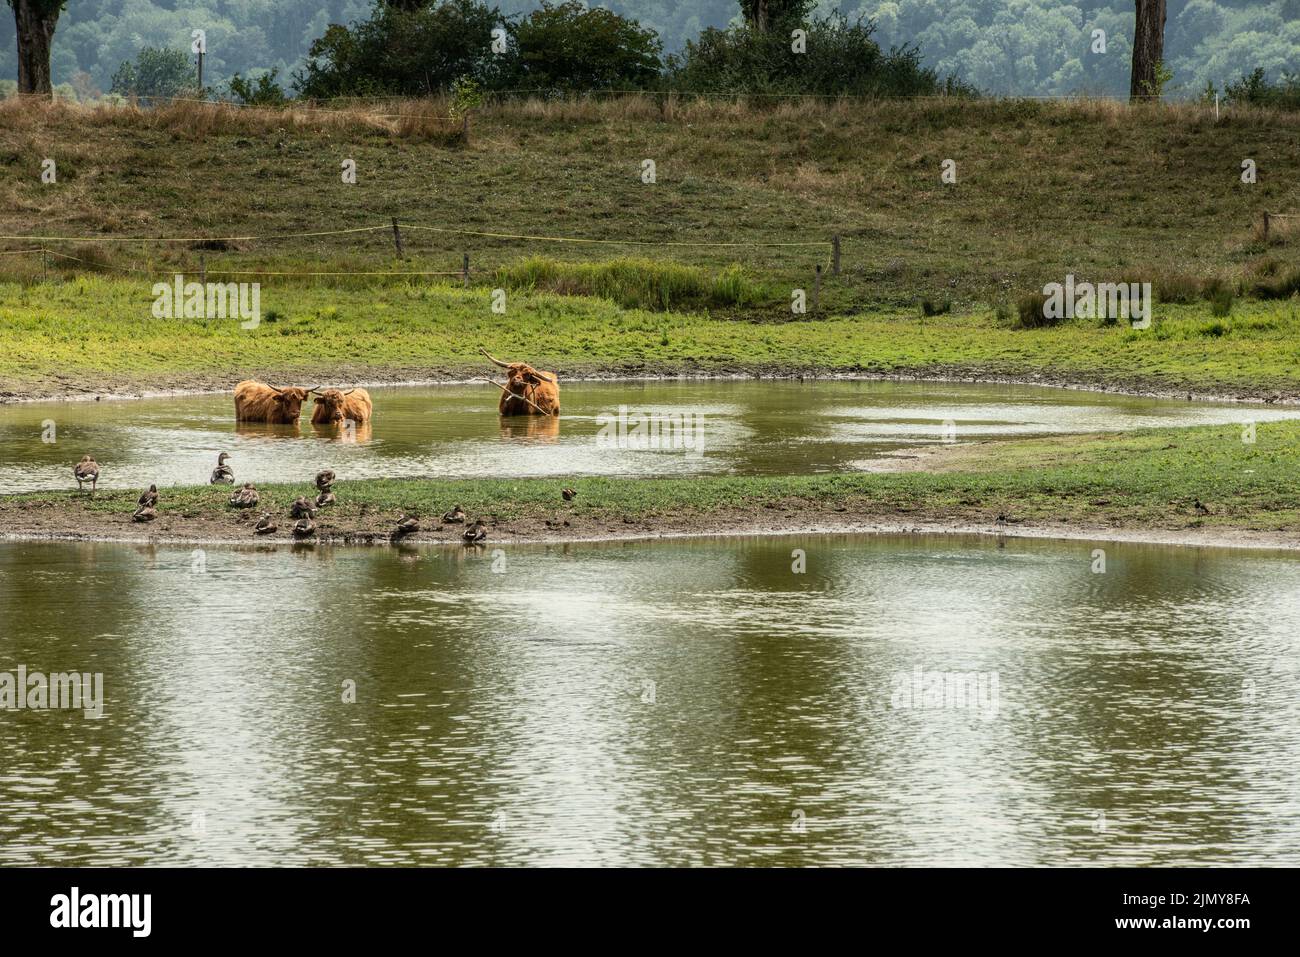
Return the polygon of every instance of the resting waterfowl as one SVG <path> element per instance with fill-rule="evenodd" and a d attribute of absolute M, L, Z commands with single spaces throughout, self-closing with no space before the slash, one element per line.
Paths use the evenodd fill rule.
<path fill-rule="evenodd" d="M 137 503 L 140 508 L 153 508 L 157 503 L 159 498 L 157 489 L 155 484 L 151 484 L 147 490 L 140 495 Z"/>
<path fill-rule="evenodd" d="M 258 492 L 251 483 L 245 483 L 243 487 L 236 491 L 231 497 L 229 501 L 229 505 L 241 508 L 251 508 L 256 507 L 259 503 L 260 497 Z"/>
<path fill-rule="evenodd" d="M 99 475 L 99 465 L 93 457 L 87 454 L 81 460 L 74 468 L 74 475 L 78 483 L 79 492 L 83 489 L 83 482 L 91 482 L 91 495 L 93 496 Z"/>
<path fill-rule="evenodd" d="M 256 535 L 266 535 L 273 534 L 278 530 L 278 526 L 273 522 L 272 517 L 270 513 L 264 513 L 255 526 L 254 530 Z"/>
<path fill-rule="evenodd" d="M 411 534 L 420 531 L 420 525 L 418 519 L 404 515 L 397 521 L 394 533 L 398 537 Z"/>
<path fill-rule="evenodd" d="M 574 489 L 566 487 L 567 488 L 562 489 L 562 496 L 565 501 L 572 501 L 578 494 Z"/>
<path fill-rule="evenodd" d="M 153 507 L 141 505 L 135 512 L 132 517 L 132 521 L 138 523 L 144 523 L 154 521 L 157 517 L 157 512 Z"/>
<path fill-rule="evenodd" d="M 218 463 L 216 467 L 213 471 L 210 478 L 210 484 L 234 484 L 234 476 L 233 469 L 229 466 L 225 464 L 230 457 L 229 453 L 221 453 L 218 459 Z"/>
<path fill-rule="evenodd" d="M 1208 515 L 1212 513 L 1209 508 L 1200 502 L 1199 498 L 1194 498 L 1194 509 L 1198 515 Z"/>
<path fill-rule="evenodd" d="M 336 479 L 336 473 L 331 470 L 323 470 L 317 474 L 315 481 L 316 487 L 323 492 L 330 490 Z"/>
<path fill-rule="evenodd" d="M 316 508 L 322 508 L 335 505 L 337 501 L 335 494 L 328 488 L 326 488 L 320 492 L 315 501 Z"/>
<path fill-rule="evenodd" d="M 309 518 L 304 518 L 295 523 L 293 530 L 293 534 L 295 538 L 302 538 L 309 537 L 315 534 L 317 528 Z"/>
<path fill-rule="evenodd" d="M 465 523 L 466 515 L 458 503 L 453 509 L 443 514 L 442 521 L 447 524 L 460 524 Z"/>
<path fill-rule="evenodd" d="M 290 511 L 293 518 L 298 519 L 311 519 L 315 517 L 316 510 L 313 504 L 305 497 L 299 497 L 292 503 Z"/>
<path fill-rule="evenodd" d="M 484 520 L 480 518 L 463 532 L 463 538 L 466 544 L 480 544 L 486 541 L 487 534 Z"/>

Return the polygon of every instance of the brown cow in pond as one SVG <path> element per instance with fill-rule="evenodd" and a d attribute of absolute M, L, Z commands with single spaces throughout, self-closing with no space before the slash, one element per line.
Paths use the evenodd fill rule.
<path fill-rule="evenodd" d="M 369 422 L 373 414 L 373 405 L 367 389 L 355 388 L 346 392 L 336 389 L 327 389 L 316 394 L 314 399 L 315 405 L 311 422 L 315 424 L 338 424 L 350 421 L 359 425 Z"/>
<path fill-rule="evenodd" d="M 309 390 L 295 387 L 280 389 L 252 380 L 246 380 L 236 386 L 234 395 L 237 422 L 258 422 L 274 424 L 296 424 L 300 418 L 302 404 L 307 400 Z"/>
<path fill-rule="evenodd" d="M 499 415 L 504 416 L 529 415 L 558 416 L 560 409 L 558 380 L 554 373 L 537 370 L 525 363 L 506 363 L 495 358 L 481 348 L 484 355 L 493 363 L 506 370 L 507 382 L 504 387 L 496 383 L 503 390 L 499 404 Z"/>

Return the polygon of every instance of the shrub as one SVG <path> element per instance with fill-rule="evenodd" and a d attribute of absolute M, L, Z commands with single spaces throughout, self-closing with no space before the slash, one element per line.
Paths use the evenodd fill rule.
<path fill-rule="evenodd" d="M 136 97 L 146 102 L 151 100 L 195 95 L 197 91 L 197 79 L 194 65 L 185 51 L 146 47 L 138 55 L 135 61 L 124 61 L 112 78 L 110 92 L 126 97 Z"/>
<path fill-rule="evenodd" d="M 1043 328 L 1053 326 L 1065 320 L 1058 317 L 1049 317 L 1046 313 L 1045 307 L 1048 300 L 1047 296 L 1039 291 L 1022 296 L 1017 303 L 1017 327 L 1023 329 Z"/>
<path fill-rule="evenodd" d="M 691 93 L 720 93 L 918 95 L 946 92 L 969 94 L 975 91 L 954 80 L 941 81 L 933 71 L 920 66 L 919 50 L 908 46 L 884 54 L 872 37 L 875 25 L 861 18 L 851 21 L 838 13 L 805 21 L 807 53 L 793 51 L 788 21 L 780 29 L 762 30 L 750 25 L 704 30 L 697 40 L 688 41 L 682 53 L 668 59 L 666 83 L 673 90 Z"/>
<path fill-rule="evenodd" d="M 603 8 L 588 9 L 576 0 L 555 5 L 543 0 L 542 6 L 511 28 L 514 50 L 512 86 L 544 92 L 565 92 L 649 87 L 655 84 L 662 68 L 660 57 L 662 46 L 656 32 Z"/>
<path fill-rule="evenodd" d="M 1243 75 L 1237 82 L 1226 85 L 1225 92 L 1227 100 L 1230 104 L 1272 107 L 1291 110 L 1300 109 L 1300 76 L 1284 73 L 1276 83 L 1269 83 L 1264 68 L 1258 67 L 1248 75 Z"/>
<path fill-rule="evenodd" d="M 458 78 L 469 76 L 486 85 L 500 70 L 499 58 L 491 52 L 492 31 L 505 21 L 499 9 L 475 0 L 451 0 L 407 9 L 378 0 L 369 19 L 349 27 L 333 24 L 311 46 L 303 69 L 294 75 L 294 84 L 303 96 L 320 98 L 393 94 L 426 95 L 447 90 Z"/>
<path fill-rule="evenodd" d="M 256 81 L 247 80 L 237 73 L 231 78 L 228 85 L 231 93 L 241 104 L 252 106 L 282 106 L 288 101 L 284 91 L 276 81 L 278 67 L 259 76 Z"/>
<path fill-rule="evenodd" d="M 921 314 L 926 317 L 930 317 L 948 313 L 951 311 L 952 304 L 950 300 L 944 300 L 938 301 L 927 298 L 921 300 L 920 306 Z"/>
<path fill-rule="evenodd" d="M 764 292 L 744 278 L 739 266 L 730 267 L 711 281 L 699 267 L 643 259 L 625 258 L 593 263 L 560 262 L 538 255 L 497 270 L 496 281 L 507 287 L 544 290 L 565 295 L 586 295 L 608 299 L 626 308 L 671 309 L 686 305 L 743 306 L 759 300 Z"/>

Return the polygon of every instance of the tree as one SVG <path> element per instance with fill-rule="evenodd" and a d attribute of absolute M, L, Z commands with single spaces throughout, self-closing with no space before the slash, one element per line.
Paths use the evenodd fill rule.
<path fill-rule="evenodd" d="M 64 7 L 66 0 L 7 0 L 14 12 L 17 38 L 18 62 L 18 93 L 52 95 L 50 60 L 52 40 L 58 18 Z"/>
<path fill-rule="evenodd" d="M 1131 101 L 1158 98 L 1165 79 L 1163 61 L 1164 32 L 1166 17 L 1166 0 L 1136 0 L 1135 27 L 1133 47 L 1130 97 Z"/>
<path fill-rule="evenodd" d="M 603 8 L 589 8 L 575 0 L 555 5 L 542 0 L 542 6 L 513 27 L 512 34 L 517 48 L 518 84 L 527 88 L 550 91 L 582 91 L 617 88 L 639 88 L 655 83 L 661 72 L 661 44 L 655 32 Z"/>
<path fill-rule="evenodd" d="M 754 29 L 760 32 L 767 32 L 769 28 L 787 21 L 797 21 L 802 19 L 815 0 L 739 0 L 745 22 Z"/>
<path fill-rule="evenodd" d="M 184 51 L 147 47 L 141 50 L 135 61 L 124 61 L 113 77 L 110 92 L 126 97 L 134 96 L 147 101 L 157 98 L 165 99 L 194 93 L 196 81 L 189 55 Z"/>

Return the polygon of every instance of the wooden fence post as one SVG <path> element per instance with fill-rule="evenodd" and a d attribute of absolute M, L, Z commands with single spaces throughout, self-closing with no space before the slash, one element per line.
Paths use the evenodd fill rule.
<path fill-rule="evenodd" d="M 464 253 L 463 258 L 462 275 L 464 288 L 468 288 L 469 284 L 469 253 Z"/>
<path fill-rule="evenodd" d="M 205 255 L 201 252 L 199 258 L 200 280 L 201 284 L 206 288 L 206 268 Z"/>
<path fill-rule="evenodd" d="M 393 235 L 397 257 L 400 259 L 404 258 L 402 241 L 399 227 L 397 217 L 393 216 L 391 220 Z"/>
<path fill-rule="evenodd" d="M 1263 240 L 1266 242 L 1269 236 L 1270 222 L 1270 215 L 1266 210 L 1263 214 Z"/>
<path fill-rule="evenodd" d="M 822 267 L 819 263 L 816 268 L 813 298 L 813 313 L 819 313 L 819 296 L 822 273 Z"/>
<path fill-rule="evenodd" d="M 832 272 L 836 275 L 840 275 L 840 260 L 841 256 L 840 239 L 840 234 L 835 234 L 832 241 L 833 245 L 833 251 Z"/>

